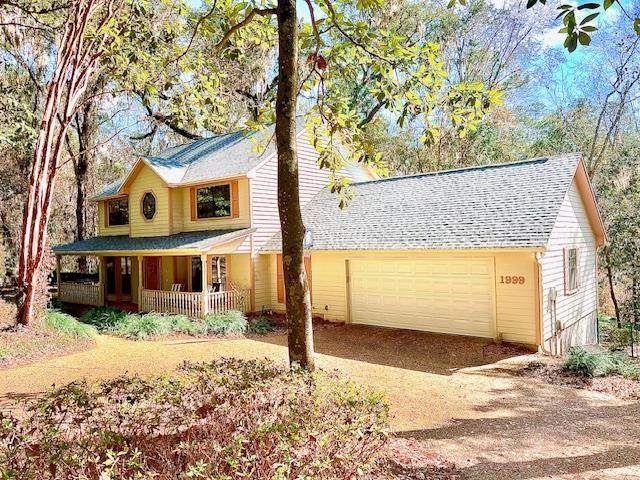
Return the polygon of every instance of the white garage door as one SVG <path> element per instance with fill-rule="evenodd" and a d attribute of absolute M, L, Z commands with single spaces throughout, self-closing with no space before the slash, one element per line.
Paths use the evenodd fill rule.
<path fill-rule="evenodd" d="M 420 260 L 349 260 L 351 319 L 354 323 L 485 337 L 494 337 L 493 262 L 491 258 L 439 258 Z"/>

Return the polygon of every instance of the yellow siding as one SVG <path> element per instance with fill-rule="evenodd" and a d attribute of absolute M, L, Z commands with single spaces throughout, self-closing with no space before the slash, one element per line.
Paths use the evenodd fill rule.
<path fill-rule="evenodd" d="M 530 252 L 521 252 L 477 251 L 473 252 L 427 251 L 406 252 L 400 251 L 342 251 L 328 252 L 311 252 L 312 273 L 313 309 L 314 314 L 333 321 L 349 322 L 349 302 L 346 278 L 346 260 L 359 258 L 422 259 L 447 255 L 458 257 L 477 257 L 481 256 L 493 259 L 495 266 L 495 283 L 496 333 L 502 335 L 503 340 L 531 344 L 536 344 L 536 290 L 537 280 L 534 274 L 534 255 Z M 269 276 L 269 288 L 261 287 L 262 295 L 269 298 L 269 307 L 277 311 L 284 311 L 284 305 L 277 303 L 276 276 L 276 254 L 269 255 L 268 267 L 256 272 L 256 294 L 259 285 L 258 272 L 265 273 Z M 499 283 L 501 275 L 525 276 L 524 285 L 504 285 Z M 261 305 L 256 298 L 256 308 L 260 309 Z"/>
<path fill-rule="evenodd" d="M 170 190 L 172 213 L 171 211 L 172 224 L 171 229 L 173 233 L 178 233 L 183 231 L 184 223 L 184 201 L 185 189 L 172 188 Z"/>
<path fill-rule="evenodd" d="M 160 236 L 170 235 L 169 214 L 170 203 L 169 200 L 169 189 L 160 177 L 154 172 L 148 166 L 144 165 L 134 179 L 129 187 L 129 207 L 130 215 L 131 237 Z M 152 191 L 156 198 L 156 214 L 152 220 L 147 220 L 143 217 L 141 209 L 141 204 L 143 196 L 147 191 Z"/>
<path fill-rule="evenodd" d="M 174 189 L 179 192 L 176 196 L 176 203 L 179 198 L 182 206 L 182 222 L 174 218 L 174 224 L 182 223 L 182 231 L 188 232 L 193 231 L 244 228 L 248 228 L 251 223 L 250 219 L 249 198 L 249 189 L 248 178 L 238 179 L 239 216 L 235 218 L 218 218 L 191 220 L 191 214 L 190 195 L 189 188 Z"/>
<path fill-rule="evenodd" d="M 272 258 L 275 258 L 275 255 L 256 255 L 254 261 L 254 272 L 255 304 L 254 309 L 257 311 L 262 311 L 272 308 L 271 293 L 271 286 L 270 263 Z"/>
<path fill-rule="evenodd" d="M 228 266 L 228 279 L 241 289 L 251 289 L 250 262 L 250 254 L 246 253 L 247 254 L 236 254 L 227 256 Z"/>
<path fill-rule="evenodd" d="M 495 254 L 497 311 L 497 331 L 502 334 L 504 340 L 532 344 L 536 344 L 536 303 L 537 299 L 536 292 L 537 281 L 535 271 L 535 258 L 533 253 L 526 254 L 514 253 Z M 520 284 L 506 283 L 506 276 L 524 277 L 526 283 Z M 501 283 L 502 277 L 505 277 L 505 283 Z"/>
<path fill-rule="evenodd" d="M 105 219 L 105 201 L 98 202 L 98 235 L 101 236 L 128 235 L 129 233 L 129 225 L 113 226 L 107 227 Z"/>

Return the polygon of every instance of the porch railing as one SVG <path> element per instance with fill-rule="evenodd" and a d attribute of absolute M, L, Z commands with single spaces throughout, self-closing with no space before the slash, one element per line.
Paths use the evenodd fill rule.
<path fill-rule="evenodd" d="M 60 282 L 58 297 L 60 301 L 79 304 L 95 306 L 100 306 L 104 304 L 103 291 L 102 284 L 98 283 L 86 283 Z"/>
<path fill-rule="evenodd" d="M 141 311 L 151 312 L 181 314 L 194 318 L 203 318 L 205 313 L 204 301 L 206 301 L 206 312 L 215 314 L 233 310 L 247 311 L 249 295 L 247 291 L 234 289 L 221 292 L 207 293 L 204 299 L 202 292 L 181 292 L 143 289 L 140 308 Z"/>
<path fill-rule="evenodd" d="M 240 290 L 233 289 L 227 291 L 208 293 L 207 297 L 208 305 L 208 312 L 216 314 L 219 313 L 223 313 L 230 310 L 238 310 L 244 312 L 247 310 L 248 302 L 248 292 Z"/>
<path fill-rule="evenodd" d="M 198 318 L 203 318 L 203 304 L 202 293 L 196 292 L 180 292 L 156 290 L 143 289 L 142 294 L 140 310 L 148 312 L 183 314 L 189 317 Z"/>

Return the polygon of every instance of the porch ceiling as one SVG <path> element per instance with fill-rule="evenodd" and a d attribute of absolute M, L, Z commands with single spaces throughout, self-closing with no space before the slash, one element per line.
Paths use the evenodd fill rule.
<path fill-rule="evenodd" d="M 167 236 L 150 237 L 104 236 L 90 238 L 82 241 L 57 246 L 52 249 L 56 254 L 79 255 L 90 254 L 94 255 L 126 252 L 133 255 L 140 253 L 152 254 L 169 253 L 177 255 L 186 255 L 194 253 L 205 253 L 218 246 L 246 236 L 254 232 L 256 228 L 247 228 L 232 230 L 215 230 L 192 232 L 185 232 Z"/>

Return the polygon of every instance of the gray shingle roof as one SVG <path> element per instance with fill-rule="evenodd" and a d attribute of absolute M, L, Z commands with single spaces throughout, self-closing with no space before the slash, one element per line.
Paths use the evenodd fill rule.
<path fill-rule="evenodd" d="M 570 186 L 580 159 L 576 154 L 558 157 L 534 159 L 515 163 L 476 167 L 352 184 L 356 196 L 345 209 L 339 210 L 337 198 L 326 189 L 320 192 L 303 210 L 305 226 L 311 231 L 309 249 L 314 250 L 517 248 L 545 246 L 565 195 Z M 268 242 L 262 251 L 277 251 L 281 249 L 281 237 L 278 233 Z"/>
<path fill-rule="evenodd" d="M 172 185 L 193 183 L 237 176 L 246 174 L 269 156 L 275 152 L 275 142 L 271 140 L 274 133 L 274 126 L 272 125 L 259 132 L 249 132 L 240 131 L 210 138 L 201 139 L 168 149 L 155 156 L 143 157 L 153 170 L 167 183 Z M 116 194 L 124 178 L 109 185 L 101 192 L 91 199 L 100 200 Z M 304 128 L 303 120 L 298 120 L 298 131 Z"/>
<path fill-rule="evenodd" d="M 168 236 L 158 237 L 101 236 L 54 247 L 54 253 L 77 253 L 113 251 L 141 251 L 164 250 L 190 250 L 205 251 L 216 245 L 238 238 L 253 232 L 254 229 L 248 228 L 244 229 L 186 232 Z"/>

